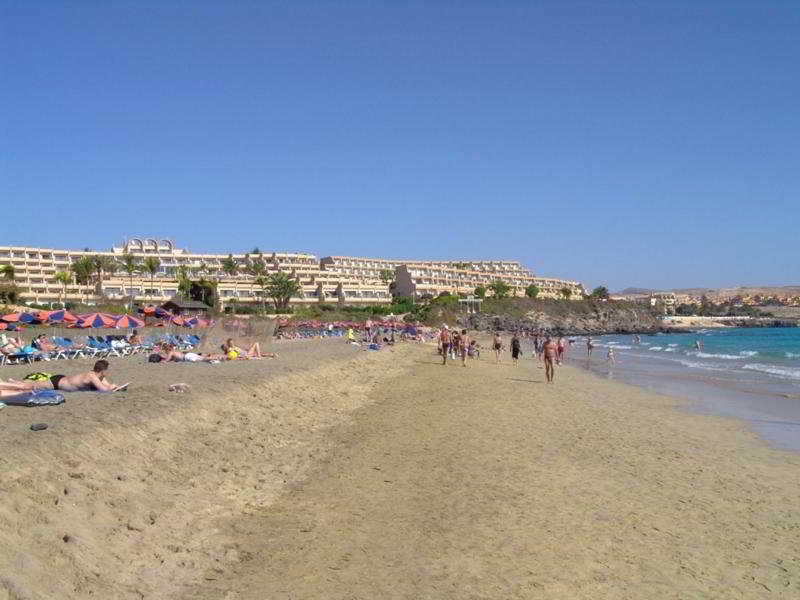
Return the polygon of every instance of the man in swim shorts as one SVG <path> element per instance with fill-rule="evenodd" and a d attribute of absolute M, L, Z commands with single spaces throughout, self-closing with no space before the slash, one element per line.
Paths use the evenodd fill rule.
<path fill-rule="evenodd" d="M 448 325 L 444 325 L 441 330 L 439 338 L 441 346 L 441 350 L 443 359 L 442 365 L 446 365 L 448 354 L 450 350 L 451 342 L 451 336 Z"/>
<path fill-rule="evenodd" d="M 545 341 L 543 347 L 545 370 L 546 380 L 548 383 L 552 383 L 554 379 L 554 366 L 557 356 L 557 342 L 548 336 Z"/>
<path fill-rule="evenodd" d="M 3 384 L 3 389 L 8 389 L 7 385 L 14 385 L 16 390 L 20 392 L 29 391 L 36 389 L 49 389 L 72 392 L 81 391 L 89 391 L 112 392 L 122 387 L 113 384 L 105 379 L 109 366 L 108 360 L 98 360 L 95 364 L 92 371 L 69 376 L 61 375 L 53 375 L 48 379 L 37 381 L 28 381 L 20 382 L 12 381 L 7 384 Z"/>
<path fill-rule="evenodd" d="M 502 347 L 502 339 L 499 332 L 495 332 L 493 335 L 493 340 L 492 342 L 493 346 L 493 350 L 495 354 L 496 358 L 496 363 L 499 363 Z"/>

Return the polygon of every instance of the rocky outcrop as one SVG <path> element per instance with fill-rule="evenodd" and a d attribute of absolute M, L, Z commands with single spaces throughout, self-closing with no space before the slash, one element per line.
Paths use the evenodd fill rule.
<path fill-rule="evenodd" d="M 478 313 L 466 317 L 466 326 L 478 330 L 532 330 L 562 335 L 574 335 L 622 333 L 648 333 L 662 330 L 662 321 L 657 315 L 645 308 L 618 307 L 611 304 L 602 304 L 576 303 L 569 308 L 569 303 L 558 303 L 553 310 L 542 309 L 532 310 L 521 316 L 513 316 L 505 314 Z"/>

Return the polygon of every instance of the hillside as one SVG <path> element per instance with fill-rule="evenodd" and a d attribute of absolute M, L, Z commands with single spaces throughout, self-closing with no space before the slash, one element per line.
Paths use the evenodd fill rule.
<path fill-rule="evenodd" d="M 569 335 L 646 332 L 658 331 L 662 325 L 659 316 L 647 307 L 621 302 L 568 301 L 543 299 L 514 298 L 500 300 L 488 299 L 484 302 L 481 313 L 466 316 L 458 313 L 458 307 L 435 307 L 431 310 L 427 320 L 430 325 L 442 322 L 455 322 L 479 330 L 489 330 L 498 329 L 508 331 L 521 329 L 536 330 Z"/>

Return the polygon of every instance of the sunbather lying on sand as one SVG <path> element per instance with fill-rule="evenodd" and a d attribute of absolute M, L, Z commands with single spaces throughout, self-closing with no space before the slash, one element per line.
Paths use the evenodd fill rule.
<path fill-rule="evenodd" d="M 258 342 L 254 342 L 247 351 L 234 345 L 233 341 L 230 337 L 222 346 L 223 350 L 227 356 L 228 359 L 245 358 L 260 358 L 265 357 L 272 358 L 276 358 L 278 354 L 272 353 L 262 353 Z"/>
<path fill-rule="evenodd" d="M 161 347 L 159 354 L 163 362 L 205 362 L 220 361 L 228 359 L 225 355 L 207 355 L 191 352 L 182 352 L 170 346 Z"/>
<path fill-rule="evenodd" d="M 49 389 L 72 392 L 79 391 L 89 391 L 112 392 L 127 387 L 128 383 L 121 386 L 115 385 L 105 379 L 110 364 L 105 360 L 97 360 L 92 371 L 69 376 L 61 375 L 53 375 L 48 379 L 36 381 L 16 381 L 0 382 L 0 391 L 10 391 L 14 393 L 20 393 L 40 389 Z"/>

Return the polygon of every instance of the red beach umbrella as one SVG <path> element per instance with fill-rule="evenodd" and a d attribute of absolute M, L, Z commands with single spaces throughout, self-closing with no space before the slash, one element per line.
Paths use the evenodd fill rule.
<path fill-rule="evenodd" d="M 89 313 L 91 314 L 81 315 L 78 318 L 77 326 L 82 327 L 107 328 L 113 328 L 115 324 L 113 317 L 103 313 Z"/>
<path fill-rule="evenodd" d="M 34 316 L 29 313 L 19 313 L 12 313 L 5 315 L 3 315 L 0 319 L 8 323 L 31 323 L 36 320 Z"/>
<path fill-rule="evenodd" d="M 35 319 L 38 321 L 43 323 L 47 321 L 52 311 L 46 310 L 40 310 L 34 314 Z"/>
<path fill-rule="evenodd" d="M 64 309 L 58 309 L 60 310 L 51 311 L 47 318 L 48 322 L 53 323 L 61 322 L 70 323 L 75 323 L 79 318 Z"/>
<path fill-rule="evenodd" d="M 116 319 L 114 324 L 115 328 L 137 328 L 144 327 L 145 324 L 143 320 L 137 318 L 130 315 L 122 315 Z"/>

